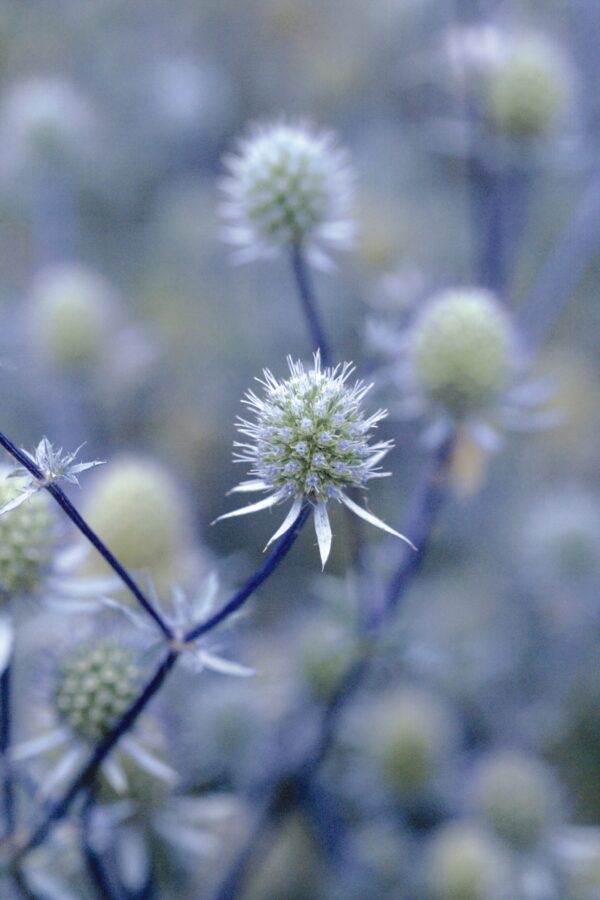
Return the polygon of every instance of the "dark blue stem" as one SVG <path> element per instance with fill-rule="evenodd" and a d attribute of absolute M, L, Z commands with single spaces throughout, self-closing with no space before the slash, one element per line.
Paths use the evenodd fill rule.
<path fill-rule="evenodd" d="M 15 826 L 14 791 L 14 785 L 9 754 L 11 741 L 11 698 L 12 664 L 10 659 L 0 678 L 0 756 L 2 757 L 3 775 L 2 791 L 5 823 L 5 835 L 9 836 L 14 832 Z"/>
<path fill-rule="evenodd" d="M 333 362 L 331 351 L 318 311 L 315 297 L 302 245 L 296 241 L 291 247 L 291 258 L 292 268 L 302 307 L 307 323 L 311 339 L 315 349 L 319 348 L 322 362 L 324 366 L 331 366 Z"/>
<path fill-rule="evenodd" d="M 125 568 L 87 523 L 73 505 L 61 489 L 54 482 L 44 486 L 75 525 L 104 559 L 131 592 L 137 601 L 155 622 L 166 637 L 172 640 L 173 632 Z M 44 479 L 44 474 L 29 456 L 15 446 L 4 434 L 0 431 L 0 445 L 15 459 L 37 480 L 43 483 Z"/>
<path fill-rule="evenodd" d="M 310 503 L 305 503 L 294 523 L 281 539 L 264 563 L 222 609 L 204 622 L 191 629 L 185 636 L 184 641 L 189 642 L 193 641 L 214 628 L 239 610 L 246 601 L 274 571 L 289 551 L 310 514 L 311 508 Z"/>

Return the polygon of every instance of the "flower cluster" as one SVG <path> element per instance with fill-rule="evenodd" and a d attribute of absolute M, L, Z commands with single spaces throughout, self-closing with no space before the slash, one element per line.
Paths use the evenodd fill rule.
<path fill-rule="evenodd" d="M 378 464 L 393 445 L 390 440 L 369 444 L 370 432 L 387 413 L 381 409 L 366 419 L 361 408 L 362 401 L 371 386 L 359 381 L 349 387 L 347 380 L 354 370 L 350 364 L 322 370 L 318 351 L 312 369 L 306 371 L 302 363 L 287 357 L 291 377 L 279 383 L 269 370 L 264 370 L 264 398 L 260 398 L 252 390 L 247 393 L 244 401 L 256 416 L 256 421 L 239 418 L 238 431 L 250 438 L 252 443 L 234 442 L 238 450 L 234 455 L 237 461 L 251 464 L 252 480 L 240 483 L 233 491 L 267 491 L 268 495 L 265 499 L 220 517 L 225 518 L 265 509 L 288 499 L 293 499 L 292 508 L 281 526 L 271 538 L 269 544 L 287 531 L 299 515 L 304 502 L 309 501 L 314 507 L 316 532 L 323 566 L 328 558 L 331 542 L 331 531 L 327 509 L 328 500 L 342 501 L 353 512 L 375 525 L 401 538 L 406 539 L 353 501 L 345 491 L 354 488 L 364 489 L 370 479 L 389 475 L 380 471 Z"/>
<path fill-rule="evenodd" d="M 312 261 L 325 266 L 328 262 L 322 251 L 322 244 L 346 249 L 351 245 L 354 229 L 350 217 L 353 176 L 346 152 L 338 146 L 334 135 L 328 132 L 317 132 L 302 124 L 281 123 L 257 126 L 249 138 L 240 141 L 238 153 L 229 155 L 224 162 L 228 173 L 221 183 L 227 199 L 221 210 L 228 225 L 224 237 L 237 248 L 237 260 L 242 262 L 261 257 L 269 257 L 293 244 L 305 243 Z"/>

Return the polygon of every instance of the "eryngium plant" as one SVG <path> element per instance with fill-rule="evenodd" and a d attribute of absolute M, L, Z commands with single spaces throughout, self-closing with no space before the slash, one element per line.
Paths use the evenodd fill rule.
<path fill-rule="evenodd" d="M 250 464 L 253 478 L 238 485 L 232 492 L 264 491 L 268 496 L 258 502 L 226 514 L 221 519 L 262 510 L 291 499 L 292 506 L 282 525 L 269 540 L 267 547 L 288 530 L 300 514 L 303 503 L 310 502 L 314 508 L 315 528 L 323 567 L 328 559 L 332 537 L 327 506 L 330 500 L 339 501 L 368 522 L 410 543 L 407 539 L 351 499 L 347 492 L 354 487 L 365 490 L 370 479 L 388 476 L 378 465 L 394 444 L 389 440 L 370 443 L 370 433 L 388 413 L 381 409 L 366 419 L 362 409 L 362 400 L 371 387 L 358 380 L 352 387 L 346 383 L 354 370 L 351 364 L 322 369 L 319 352 L 314 355 L 314 367 L 307 371 L 301 362 L 287 358 L 291 377 L 280 382 L 265 368 L 263 380 L 257 379 L 264 389 L 265 395 L 262 399 L 253 391 L 248 391 L 243 401 L 255 415 L 255 422 L 240 417 L 236 428 L 251 439 L 251 443 L 234 442 L 238 450 L 234 455 L 236 461 Z"/>

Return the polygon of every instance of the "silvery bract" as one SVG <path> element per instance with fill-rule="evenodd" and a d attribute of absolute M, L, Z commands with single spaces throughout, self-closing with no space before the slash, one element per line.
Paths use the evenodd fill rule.
<path fill-rule="evenodd" d="M 232 489 L 238 492 L 263 491 L 268 495 L 258 502 L 226 514 L 221 519 L 262 510 L 291 499 L 292 505 L 288 514 L 267 545 L 279 538 L 295 523 L 305 501 L 314 506 L 314 521 L 323 567 L 329 555 L 332 536 L 327 506 L 330 499 L 342 502 L 353 512 L 372 524 L 410 543 L 407 539 L 356 503 L 346 492 L 353 488 L 365 489 L 370 479 L 389 475 L 377 466 L 394 443 L 388 440 L 369 444 L 370 432 L 387 413 L 382 409 L 366 419 L 361 408 L 362 400 L 371 386 L 358 381 L 351 387 L 346 382 L 354 370 L 350 364 L 322 370 L 318 351 L 312 369 L 307 372 L 301 362 L 288 359 L 291 377 L 279 383 L 269 370 L 264 370 L 264 380 L 257 379 L 264 387 L 265 397 L 261 398 L 250 390 L 243 401 L 256 416 L 255 422 L 239 418 L 237 429 L 251 439 L 251 443 L 236 442 L 236 461 L 250 463 L 252 479 Z"/>

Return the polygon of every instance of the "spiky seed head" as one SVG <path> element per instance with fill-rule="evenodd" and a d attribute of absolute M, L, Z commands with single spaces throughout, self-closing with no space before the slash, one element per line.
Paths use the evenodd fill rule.
<path fill-rule="evenodd" d="M 339 147 L 333 134 L 314 130 L 305 124 L 280 122 L 256 127 L 250 137 L 240 142 L 238 153 L 229 155 L 225 161 L 227 175 L 221 184 L 227 199 L 221 210 L 228 224 L 224 237 L 239 249 L 238 260 L 242 261 L 269 255 L 292 244 L 306 242 L 310 250 L 327 245 L 346 248 L 351 244 L 353 233 L 351 216 L 353 174 L 346 152 Z"/>
<path fill-rule="evenodd" d="M 0 516 L 0 602 L 17 595 L 33 593 L 39 588 L 51 562 L 57 543 L 57 518 L 50 497 L 44 492 L 40 491 L 31 496 L 19 506 Z M 0 508 L 12 500 L 26 484 L 26 479 L 5 477 L 7 470 L 0 470 Z"/>
<path fill-rule="evenodd" d="M 459 419 L 482 410 L 508 386 L 514 364 L 514 341 L 510 320 L 491 293 L 480 289 L 446 290 L 431 301 L 416 320 L 410 338 L 409 359 L 414 379 L 419 389 L 432 401 Z"/>
<path fill-rule="evenodd" d="M 288 358 L 291 377 L 279 383 L 266 369 L 263 383 L 265 398 L 260 398 L 252 391 L 248 392 L 244 401 L 255 414 L 256 422 L 239 419 L 238 430 L 252 439 L 253 444 L 236 444 L 241 450 L 234 455 L 241 461 L 253 463 L 251 472 L 270 489 L 291 497 L 304 496 L 315 501 L 337 498 L 341 490 L 353 487 L 363 488 L 373 475 L 372 460 L 375 454 L 389 449 L 391 441 L 370 445 L 370 431 L 386 413 L 381 410 L 366 419 L 362 410 L 362 399 L 369 388 L 360 381 L 349 387 L 347 380 L 353 370 L 349 364 L 333 369 L 322 369 L 317 354 L 314 367 L 307 371 L 301 363 Z"/>
<path fill-rule="evenodd" d="M 455 822 L 441 828 L 434 836 L 426 856 L 426 879 L 429 890 L 427 896 L 434 900 L 504 900 L 509 896 L 514 896 L 509 889 L 510 870 L 507 859 L 501 847 L 479 828 L 460 822 Z"/>
<path fill-rule="evenodd" d="M 534 757 L 514 751 L 503 751 L 492 756 L 481 765 L 475 785 L 475 807 L 495 834 L 509 845 L 520 850 L 528 850 L 537 844 L 549 824 L 554 820 L 558 807 L 558 787 L 550 771 L 541 761 Z"/>
<path fill-rule="evenodd" d="M 103 739 L 135 699 L 140 685 L 140 671 L 130 651 L 113 640 L 106 639 L 85 644 L 67 656 L 60 667 L 54 694 L 54 706 L 59 718 L 76 734 L 83 739 L 94 742 Z"/>
<path fill-rule="evenodd" d="M 68 366 L 93 361 L 102 350 L 112 315 L 113 298 L 110 288 L 98 274 L 84 266 L 62 264 L 46 268 L 37 276 L 32 292 L 31 325 L 36 342 L 45 356 L 54 362 Z"/>
<path fill-rule="evenodd" d="M 179 486 L 169 470 L 157 462 L 142 457 L 126 456 L 117 459 L 99 473 L 93 483 L 85 504 L 85 515 L 91 525 L 127 567 L 151 574 L 157 588 L 161 590 L 170 584 L 177 571 L 182 552 L 187 550 L 189 529 L 189 506 Z M 93 573 L 106 573 L 106 563 L 93 551 L 86 563 L 87 570 Z"/>
<path fill-rule="evenodd" d="M 551 131 L 564 116 L 570 101 L 571 76 L 565 61 L 555 47 L 548 43 L 530 38 L 526 38 L 516 42 L 503 59 L 489 70 L 487 88 L 487 113 L 491 123 L 495 129 L 509 136 L 519 138 L 532 138 L 544 135 Z"/>

